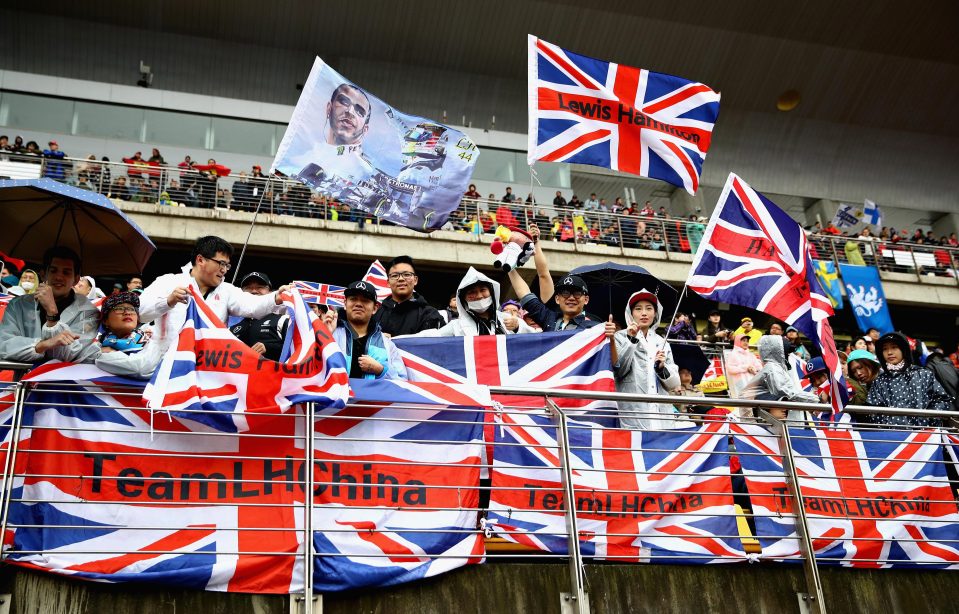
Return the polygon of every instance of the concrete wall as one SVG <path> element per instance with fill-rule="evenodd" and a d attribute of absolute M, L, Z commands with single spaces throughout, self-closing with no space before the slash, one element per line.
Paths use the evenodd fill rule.
<path fill-rule="evenodd" d="M 806 591 L 800 565 L 744 565 L 680 566 L 638 565 L 586 565 L 586 576 L 591 611 L 595 614 L 686 612 L 728 612 L 758 614 L 788 614 L 800 611 L 797 593 Z M 322 596 L 324 614 L 446 614 L 453 611 L 459 614 L 555 614 L 560 612 L 560 593 L 568 591 L 568 567 L 561 564 L 506 563 L 481 565 L 458 570 L 441 576 L 391 588 Z M 2 580 L 13 597 L 12 614 L 124 614 L 189 612 L 199 614 L 285 614 L 290 613 L 288 596 L 242 595 L 89 583 L 7 568 Z M 832 613 L 877 612 L 911 614 L 954 612 L 958 611 L 959 573 L 946 571 L 854 570 L 824 566 L 820 569 L 827 608 Z"/>
<path fill-rule="evenodd" d="M 367 226 L 366 232 L 358 232 L 355 223 L 266 215 L 260 214 L 250 240 L 250 249 L 306 257 L 328 266 L 341 262 L 369 263 L 372 258 L 400 254 L 410 254 L 423 266 L 444 271 L 463 271 L 469 265 L 490 271 L 492 260 L 487 240 L 464 233 L 437 231 L 427 236 L 403 228 L 390 226 Z M 187 247 L 199 236 L 213 232 L 240 247 L 246 241 L 253 213 L 166 207 L 116 201 L 159 245 Z M 579 245 L 544 241 L 552 272 L 557 276 L 579 266 L 610 260 L 643 266 L 662 279 L 680 286 L 685 282 L 692 260 L 690 254 L 670 254 L 645 250 L 623 249 L 600 245 Z M 905 306 L 936 306 L 952 308 L 959 304 L 959 287 L 953 278 L 924 278 L 924 285 L 918 286 L 915 275 L 883 273 L 883 286 L 888 302 Z M 323 281 L 345 285 L 346 281 L 332 277 Z M 529 264 L 525 271 L 533 271 Z"/>

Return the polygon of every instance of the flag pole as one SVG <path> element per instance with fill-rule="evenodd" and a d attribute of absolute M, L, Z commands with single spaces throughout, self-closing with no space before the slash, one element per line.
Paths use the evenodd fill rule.
<path fill-rule="evenodd" d="M 272 193 L 272 188 L 274 176 L 271 174 L 257 204 L 251 224 L 249 228 L 248 234 L 242 248 L 236 265 L 234 268 L 234 275 L 231 283 L 235 286 L 239 274 L 241 265 L 254 228 L 256 223 L 258 214 L 266 194 L 268 191 Z"/>
<path fill-rule="evenodd" d="M 664 343 L 663 347 L 665 347 L 673 320 L 675 319 L 676 315 L 679 311 L 680 304 L 686 293 L 687 289 L 688 278 L 687 281 L 684 285 L 682 290 L 677 299 L 677 304 L 675 308 L 672 316 L 667 327 L 666 333 L 663 337 L 664 339 Z"/>

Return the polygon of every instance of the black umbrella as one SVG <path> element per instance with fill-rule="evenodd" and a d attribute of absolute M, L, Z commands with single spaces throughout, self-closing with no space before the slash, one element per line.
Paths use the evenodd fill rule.
<path fill-rule="evenodd" d="M 676 340 L 669 341 L 672 352 L 674 361 L 679 368 L 684 368 L 690 370 L 693 378 L 691 382 L 695 385 L 700 383 L 711 362 L 705 355 L 698 345 L 686 344 Z"/>
<path fill-rule="evenodd" d="M 141 272 L 156 248 L 148 236 L 105 196 L 63 184 L 48 178 L 25 180 L 0 180 L 0 217 L 3 221 L 3 231 L 0 235 L 0 251 L 25 260 L 40 262 L 47 248 L 58 245 L 71 248 L 78 253 L 83 263 L 82 272 L 94 275 L 136 273 Z"/>
<path fill-rule="evenodd" d="M 583 278 L 590 290 L 590 301 L 587 307 L 587 311 L 605 320 L 611 313 L 617 321 L 622 321 L 628 298 L 634 293 L 644 288 L 655 293 L 658 297 L 662 306 L 663 320 L 669 326 L 667 320 L 677 306 L 679 297 L 676 289 L 658 278 L 641 266 L 620 264 L 609 261 L 601 264 L 581 266 L 569 272 Z"/>

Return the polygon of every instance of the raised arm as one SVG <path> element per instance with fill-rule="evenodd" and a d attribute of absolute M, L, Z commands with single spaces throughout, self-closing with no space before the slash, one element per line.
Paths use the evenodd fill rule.
<path fill-rule="evenodd" d="M 539 281 L 539 295 L 541 300 L 545 303 L 554 295 L 554 283 L 551 276 L 547 259 L 541 247 L 540 240 L 540 229 L 534 224 L 529 227 L 529 232 L 534 241 L 534 263 Z M 518 296 L 522 296 L 517 292 Z"/>

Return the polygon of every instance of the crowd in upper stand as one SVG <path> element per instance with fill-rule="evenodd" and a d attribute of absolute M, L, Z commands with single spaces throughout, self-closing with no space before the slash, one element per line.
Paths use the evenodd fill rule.
<path fill-rule="evenodd" d="M 351 222 L 362 228 L 369 224 L 388 224 L 363 211 L 313 191 L 296 181 L 271 181 L 259 164 L 237 173 L 209 158 L 204 165 L 188 156 L 176 164 L 166 161 L 158 148 L 153 148 L 148 158 L 138 151 L 122 159 L 122 166 L 89 153 L 83 160 L 69 159 L 53 140 L 42 150 L 36 142 L 0 135 L 0 158 L 44 162 L 43 175 L 123 201 L 213 209 L 217 208 L 244 211 L 259 210 L 284 215 Z M 607 245 L 677 253 L 696 253 L 705 232 L 707 220 L 698 212 L 683 216 L 672 216 L 667 206 L 623 201 L 622 196 L 609 199 L 594 193 L 584 199 L 558 191 L 551 203 L 539 203 L 530 192 L 524 199 L 506 185 L 503 194 L 482 195 L 470 184 L 459 207 L 452 212 L 442 229 L 479 235 L 494 233 L 498 225 L 525 227 L 535 223 L 549 240 L 566 243 Z M 941 247 L 959 248 L 957 234 L 935 236 L 932 230 L 883 228 L 874 234 L 868 226 L 857 232 L 842 232 L 831 224 L 815 223 L 807 227 L 813 258 L 858 264 L 875 264 L 888 271 L 910 271 L 955 277 L 958 273 L 956 252 Z M 928 257 L 896 259 L 894 251 L 906 245 Z"/>
<path fill-rule="evenodd" d="M 691 316 L 680 312 L 660 330 L 664 308 L 656 293 L 641 287 L 619 306 L 623 314 L 592 314 L 589 305 L 591 292 L 602 291 L 573 274 L 554 282 L 542 244 L 543 233 L 534 224 L 528 230 L 535 243 L 533 259 L 540 286 L 535 293 L 514 268 L 506 277 L 518 299 L 503 301 L 501 283 L 470 267 L 440 311 L 432 306 L 416 291 L 420 280 L 412 257 L 396 256 L 387 265 L 390 296 L 380 301 L 372 284 L 362 280 L 349 282 L 341 309 L 317 304 L 310 306 L 329 329 L 347 358 L 351 378 L 406 378 L 407 371 L 391 339 L 403 336 L 425 337 L 554 333 L 601 327 L 610 344 L 612 368 L 619 392 L 688 396 L 688 403 L 620 403 L 620 425 L 631 428 L 671 428 L 695 413 L 724 413 L 700 391 L 690 369 L 673 358 L 672 343 L 697 342 L 731 347 L 726 356 L 727 377 L 732 397 L 828 403 L 830 395 L 825 365 L 815 349 L 804 345 L 798 330 L 771 321 L 764 334 L 749 317 L 741 318 L 735 331 L 723 321 L 723 311 L 712 311 L 702 332 Z M 138 275 L 104 293 L 91 277 L 83 276 L 81 258 L 67 248 L 50 248 L 39 267 L 24 270 L 18 275 L 6 264 L 0 275 L 0 288 L 18 296 L 9 302 L 0 326 L 0 359 L 34 363 L 49 359 L 93 363 L 110 373 L 148 379 L 183 325 L 192 286 L 239 339 L 269 360 L 277 360 L 290 324 L 279 295 L 291 286 L 275 287 L 268 273 L 248 272 L 237 287 L 224 280 L 232 266 L 233 246 L 216 236 L 198 238 L 187 263 L 180 271 L 164 275 L 147 284 Z M 952 410 L 959 387 L 959 352 L 932 349 L 901 334 L 869 330 L 841 349 L 853 403 L 922 409 Z M 873 424 L 931 425 L 935 419 L 874 415 L 862 419 Z M 806 377 L 811 384 L 805 391 L 799 377 Z M 802 373 L 792 368 L 798 360 Z"/>

